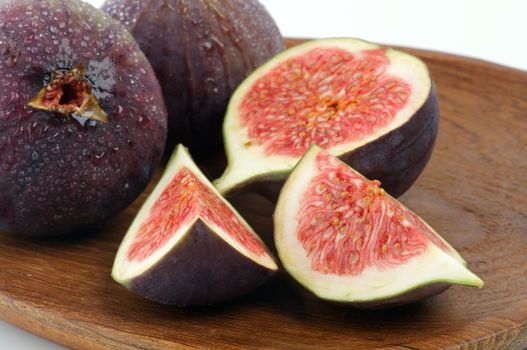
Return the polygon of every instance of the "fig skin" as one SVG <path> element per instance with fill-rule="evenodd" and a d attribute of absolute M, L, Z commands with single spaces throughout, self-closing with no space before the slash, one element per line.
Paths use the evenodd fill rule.
<path fill-rule="evenodd" d="M 256 0 L 108 0 L 102 7 L 103 11 L 122 22 L 134 36 L 155 70 L 162 87 L 169 114 L 169 136 L 174 143 L 182 143 L 188 146 L 193 153 L 206 153 L 222 144 L 222 123 L 229 99 L 235 89 L 253 70 L 284 49 L 283 39 L 274 21 L 264 7 Z"/>
<path fill-rule="evenodd" d="M 340 159 L 368 178 L 380 180 L 385 190 L 391 195 L 396 198 L 401 196 L 413 185 L 424 169 L 431 157 L 436 140 L 439 126 L 440 111 L 435 87 L 433 83 L 428 97 L 423 105 L 406 123 L 376 140 L 348 153 L 339 156 Z"/>
<path fill-rule="evenodd" d="M 337 157 L 369 179 L 376 179 L 381 181 L 385 190 L 392 196 L 396 198 L 405 193 L 416 181 L 426 166 L 431 157 L 434 148 L 439 126 L 440 112 L 435 86 L 433 82 L 428 98 L 418 111 L 404 124 L 379 138 L 352 151 Z M 255 177 L 234 187 L 224 194 L 227 198 L 235 198 L 241 194 L 254 192 L 266 197 L 271 203 L 276 203 L 282 187 L 291 172 L 277 172 Z"/>
<path fill-rule="evenodd" d="M 130 290 L 151 300 L 164 304 L 181 306 L 211 305 L 228 301 L 246 294 L 259 286 L 276 272 L 266 268 L 252 261 L 231 247 L 205 224 L 202 220 L 198 219 L 180 242 L 155 265 L 141 275 L 124 284 Z"/>
<path fill-rule="evenodd" d="M 166 110 L 158 81 L 150 65 L 133 38 L 122 25 L 90 5 L 77 0 L 8 0 L 0 2 L 0 49 L 3 54 L 0 67 L 0 229 L 17 235 L 61 235 L 84 229 L 109 218 L 128 206 L 146 186 L 160 161 L 166 139 L 167 121 Z M 101 107 L 108 115 L 109 121 L 105 123 L 88 120 L 83 124 L 69 115 L 32 108 L 27 105 L 48 83 L 57 69 L 70 70 L 81 63 L 86 69 L 86 78 L 92 85 L 92 91 Z"/>
<path fill-rule="evenodd" d="M 347 306 L 359 309 L 372 310 L 381 310 L 390 309 L 418 302 L 440 294 L 444 292 L 452 286 L 445 283 L 436 283 L 414 289 L 408 292 L 389 298 L 368 302 L 336 303 L 343 306 Z"/>

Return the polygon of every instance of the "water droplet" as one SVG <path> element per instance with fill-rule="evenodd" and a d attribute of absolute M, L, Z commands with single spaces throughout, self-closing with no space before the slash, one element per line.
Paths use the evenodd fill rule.
<path fill-rule="evenodd" d="M 3 53 L 4 61 L 7 66 L 7 67 L 12 68 L 16 67 L 17 63 L 18 56 L 17 52 L 13 49 L 10 43 L 7 43 L 7 44 L 2 53 Z"/>
<path fill-rule="evenodd" d="M 77 113 L 73 113 L 71 116 L 80 124 L 84 127 L 89 119 L 90 118 L 81 115 Z"/>
<path fill-rule="evenodd" d="M 57 143 L 57 145 L 51 149 L 51 153 L 56 155 L 60 153 L 60 147 Z"/>
<path fill-rule="evenodd" d="M 57 131 L 56 133 L 55 133 L 51 135 L 46 138 L 47 142 L 52 143 L 56 142 L 57 140 L 58 135 L 59 135 Z"/>
<path fill-rule="evenodd" d="M 213 48 L 213 44 L 209 41 L 206 41 L 202 43 L 202 47 L 206 50 L 211 50 Z"/>
<path fill-rule="evenodd" d="M 34 161 L 38 160 L 39 156 L 37 151 L 33 151 L 32 156 L 32 160 Z"/>

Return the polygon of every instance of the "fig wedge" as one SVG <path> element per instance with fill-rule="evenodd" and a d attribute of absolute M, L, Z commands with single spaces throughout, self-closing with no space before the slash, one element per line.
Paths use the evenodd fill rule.
<path fill-rule="evenodd" d="M 286 270 L 301 284 L 320 298 L 361 308 L 386 308 L 414 302 L 443 291 L 453 284 L 482 287 L 484 281 L 466 268 L 466 263 L 460 255 L 424 221 L 384 191 L 378 181 L 370 181 L 342 162 L 314 145 L 296 166 L 286 183 L 279 198 L 274 217 L 275 229 L 275 243 L 280 258 Z"/>
<path fill-rule="evenodd" d="M 123 241 L 116 256 L 112 274 L 115 280 L 132 291 L 147 298 L 161 303 L 182 306 L 215 304 L 235 298 L 249 292 L 261 284 L 277 270 L 277 266 L 265 245 L 239 214 L 219 194 L 195 165 L 184 146 L 178 146 L 162 178 L 137 215 Z"/>

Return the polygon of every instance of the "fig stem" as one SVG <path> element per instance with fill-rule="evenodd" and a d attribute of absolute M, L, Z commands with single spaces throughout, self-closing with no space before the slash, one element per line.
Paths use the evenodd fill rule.
<path fill-rule="evenodd" d="M 54 72 L 52 81 L 48 85 L 41 89 L 37 95 L 27 104 L 31 107 L 40 110 L 56 112 L 64 116 L 68 116 L 75 114 L 86 118 L 104 123 L 109 123 L 108 116 L 99 104 L 92 92 L 92 87 L 89 81 L 85 77 L 85 69 L 83 64 L 79 64 L 70 70 L 58 70 Z"/>

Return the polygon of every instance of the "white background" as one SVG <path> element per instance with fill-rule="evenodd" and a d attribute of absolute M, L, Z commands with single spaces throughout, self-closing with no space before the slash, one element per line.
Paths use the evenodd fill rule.
<path fill-rule="evenodd" d="M 417 0 L 386 0 L 382 1 L 354 0 L 261 0 L 267 7 L 278 23 L 284 36 L 297 37 L 318 37 L 347 36 L 363 38 L 371 41 L 404 46 L 423 48 L 475 57 L 522 69 L 527 70 L 527 47 L 526 43 L 527 25 L 525 18 L 527 11 L 527 2 L 520 0 L 464 0 L 421 1 Z M 0 350 L 54 350 L 64 349 L 7 324 L 0 322 Z M 105 0 L 89 0 L 95 5 L 99 5 Z"/>

